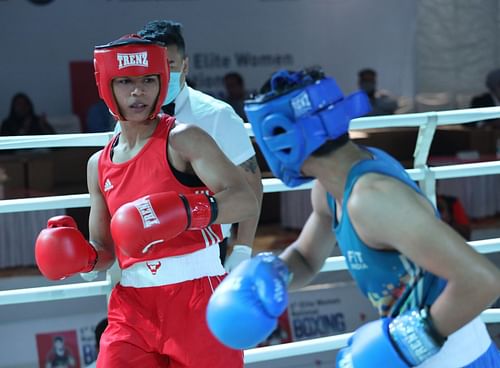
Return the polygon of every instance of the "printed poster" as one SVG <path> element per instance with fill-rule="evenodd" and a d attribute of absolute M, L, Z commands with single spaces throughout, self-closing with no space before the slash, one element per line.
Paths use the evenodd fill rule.
<path fill-rule="evenodd" d="M 39 368 L 81 368 L 80 361 L 79 350 L 76 330 L 70 330 L 68 331 L 53 332 L 47 333 L 37 334 L 36 339 L 39 364 Z"/>

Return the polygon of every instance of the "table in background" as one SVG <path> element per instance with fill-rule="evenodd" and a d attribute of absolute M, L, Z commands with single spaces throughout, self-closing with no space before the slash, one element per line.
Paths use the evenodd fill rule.
<path fill-rule="evenodd" d="M 302 229 L 305 223 L 312 211 L 311 198 L 311 191 L 309 188 L 308 190 L 288 191 L 280 193 L 280 215 L 282 227 L 290 229 Z"/>

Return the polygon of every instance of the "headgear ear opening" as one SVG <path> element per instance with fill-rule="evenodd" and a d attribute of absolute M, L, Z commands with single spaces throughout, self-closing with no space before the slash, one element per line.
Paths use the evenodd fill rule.
<path fill-rule="evenodd" d="M 105 102 L 112 114 L 118 119 L 125 120 L 119 110 L 112 88 L 112 80 L 118 77 L 152 75 L 158 75 L 160 80 L 160 91 L 150 115 L 148 119 L 154 119 L 160 111 L 163 102 L 167 94 L 169 77 L 169 68 L 166 48 L 161 45 L 148 40 L 143 39 L 139 36 L 133 34 L 124 36 L 117 40 L 104 45 L 96 46 L 94 52 L 94 65 L 96 82 L 100 96 Z"/>
<path fill-rule="evenodd" d="M 245 102 L 245 112 L 252 126 L 256 140 L 273 173 L 289 186 L 297 186 L 313 179 L 303 177 L 300 170 L 305 160 L 317 149 L 328 140 L 334 140 L 348 133 L 350 119 L 364 115 L 371 110 L 367 96 L 362 92 L 357 92 L 345 98 L 334 79 L 326 77 L 318 68 L 303 70 L 299 72 L 279 71 L 273 75 L 269 83 L 269 91 Z"/>

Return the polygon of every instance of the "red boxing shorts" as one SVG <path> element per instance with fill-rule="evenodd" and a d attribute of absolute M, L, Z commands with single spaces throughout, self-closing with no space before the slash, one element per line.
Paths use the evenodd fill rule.
<path fill-rule="evenodd" d="M 108 326 L 101 338 L 97 368 L 155 367 L 176 368 L 193 368 L 208 367 L 212 368 L 243 367 L 243 351 L 230 349 L 220 343 L 209 331 L 206 320 L 206 307 L 211 294 L 223 278 L 219 276 L 208 277 L 161 286 L 138 288 L 116 285 L 111 295 L 108 311 Z"/>

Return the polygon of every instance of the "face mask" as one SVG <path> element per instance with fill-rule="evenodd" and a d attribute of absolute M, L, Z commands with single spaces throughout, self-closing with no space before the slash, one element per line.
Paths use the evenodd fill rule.
<path fill-rule="evenodd" d="M 170 103 L 173 102 L 179 93 L 181 89 L 180 83 L 181 73 L 182 72 L 170 72 L 170 77 L 168 87 L 168 92 L 164 102 L 165 105 Z"/>

